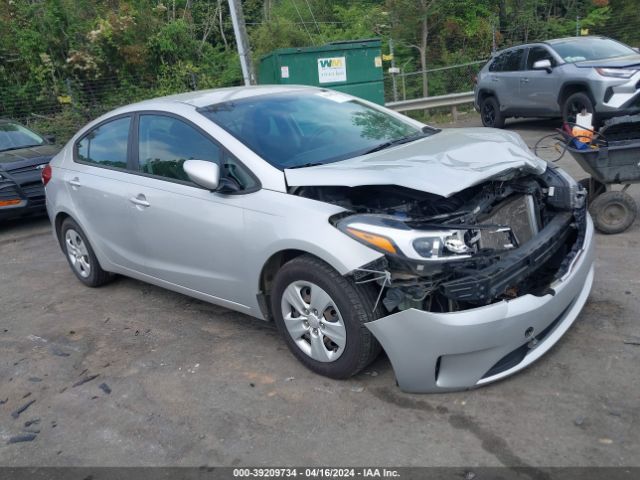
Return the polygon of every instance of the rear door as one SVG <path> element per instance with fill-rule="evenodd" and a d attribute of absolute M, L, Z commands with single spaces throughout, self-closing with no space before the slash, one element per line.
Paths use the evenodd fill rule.
<path fill-rule="evenodd" d="M 502 70 L 500 74 L 502 84 L 502 88 L 498 91 L 498 95 L 501 106 L 505 111 L 517 112 L 522 106 L 522 102 L 520 96 L 520 91 L 521 79 L 523 76 L 523 66 L 525 54 L 525 47 L 509 50 L 504 53 L 505 56 L 502 63 Z"/>
<path fill-rule="evenodd" d="M 128 171 L 130 163 L 129 140 L 133 124 L 131 115 L 121 115 L 100 124 L 79 139 L 74 146 L 74 160 L 69 169 L 61 169 L 66 187 L 74 205 L 76 219 L 85 230 L 93 246 L 111 262 L 126 267 L 134 261 L 132 239 L 128 214 L 129 208 L 128 179 L 131 175 Z"/>
<path fill-rule="evenodd" d="M 185 160 L 196 159 L 220 163 L 222 171 L 231 176 L 229 154 L 203 131 L 183 118 L 168 113 L 151 112 L 139 114 L 136 119 L 134 149 L 138 174 L 133 176 L 129 211 L 132 216 L 136 241 L 137 270 L 147 275 L 184 288 L 242 305 L 248 303 L 244 256 L 246 239 L 244 233 L 243 198 L 252 185 L 242 185 L 243 190 L 239 194 L 225 195 L 209 191 L 191 183 L 182 166 Z M 244 178 L 234 169 L 237 178 Z"/>
<path fill-rule="evenodd" d="M 543 115 L 558 113 L 559 109 L 557 101 L 559 83 L 558 75 L 555 69 L 557 62 L 553 55 L 547 47 L 541 45 L 539 46 L 533 46 L 528 49 L 525 66 L 525 70 L 520 82 L 520 96 L 523 106 L 532 113 Z M 552 67 L 552 71 L 540 70 L 535 70 L 532 65 L 539 60 L 550 60 Z"/>

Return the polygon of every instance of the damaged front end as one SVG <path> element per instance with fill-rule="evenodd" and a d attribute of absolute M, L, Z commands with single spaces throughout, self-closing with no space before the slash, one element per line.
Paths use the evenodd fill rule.
<path fill-rule="evenodd" d="M 582 243 L 586 225 L 585 192 L 561 170 L 549 166 L 543 174 L 490 180 L 446 198 L 401 187 L 303 187 L 296 193 L 343 206 L 347 211 L 332 218 L 332 223 L 347 235 L 385 254 L 385 258 L 352 272 L 357 282 L 376 280 L 384 290 L 380 298 L 389 313 L 412 308 L 435 312 L 453 312 L 481 306 L 527 294 L 541 295 L 547 293 L 552 282 L 563 275 Z"/>
<path fill-rule="evenodd" d="M 305 187 L 297 189 L 294 193 L 343 206 L 346 210 L 330 219 L 334 226 L 353 238 L 385 254 L 379 260 L 350 272 L 356 282 L 376 285 L 387 316 L 365 324 L 382 345 L 393 366 L 397 383 L 406 392 L 440 392 L 476 387 L 508 376 L 532 363 L 552 347 L 574 322 L 587 299 L 593 280 L 593 225 L 586 212 L 585 200 L 586 192 L 560 169 L 550 166 L 541 174 L 525 173 L 496 177 L 447 197 L 396 187 Z"/>

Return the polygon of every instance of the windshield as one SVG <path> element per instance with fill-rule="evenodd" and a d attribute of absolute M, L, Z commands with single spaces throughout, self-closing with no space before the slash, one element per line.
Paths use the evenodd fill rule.
<path fill-rule="evenodd" d="M 278 94 L 258 96 L 211 106 L 198 110 L 205 116 L 232 134 L 268 162 L 279 169 L 302 167 L 333 162 L 360 155 L 404 140 L 408 141 L 425 135 L 420 128 L 384 112 L 367 106 L 345 95 L 331 91 L 298 91 Z"/>
<path fill-rule="evenodd" d="M 0 125 L 0 151 L 12 150 L 29 147 L 42 145 L 46 142 L 43 138 L 30 130 L 16 123 L 8 122 L 2 122 Z"/>
<path fill-rule="evenodd" d="M 565 61 L 571 63 L 588 60 L 597 60 L 637 54 L 634 50 L 627 46 L 611 39 L 599 38 L 581 38 L 583 39 L 568 40 L 565 42 L 553 44 L 552 47 Z"/>

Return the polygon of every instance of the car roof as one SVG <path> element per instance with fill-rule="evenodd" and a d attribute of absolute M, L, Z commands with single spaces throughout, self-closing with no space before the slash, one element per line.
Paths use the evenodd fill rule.
<path fill-rule="evenodd" d="M 262 85 L 258 86 L 252 86 L 232 87 L 188 92 L 156 98 L 135 103 L 128 106 L 137 109 L 141 107 L 148 108 L 152 106 L 156 103 L 179 103 L 191 105 L 197 108 L 208 106 L 233 100 L 243 99 L 271 94 L 286 93 L 303 90 L 316 91 L 321 89 L 317 87 L 313 87 L 298 85 Z"/>
<path fill-rule="evenodd" d="M 550 46 L 561 43 L 572 42 L 579 42 L 585 39 L 591 39 L 595 38 L 604 39 L 609 39 L 608 37 L 602 36 L 582 36 L 578 37 L 567 37 L 552 39 L 541 41 L 532 42 L 521 44 L 511 46 L 495 52 L 492 56 L 493 57 L 504 52 L 514 49 L 546 44 Z"/>

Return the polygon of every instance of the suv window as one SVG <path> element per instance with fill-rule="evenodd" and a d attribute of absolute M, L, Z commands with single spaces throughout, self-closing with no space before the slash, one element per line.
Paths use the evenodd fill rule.
<path fill-rule="evenodd" d="M 182 166 L 185 160 L 194 159 L 212 161 L 221 164 L 222 151 L 219 146 L 193 127 L 184 122 L 172 117 L 160 115 L 150 115 L 142 114 L 139 121 L 139 171 L 168 178 L 189 181 L 188 177 L 184 171 Z"/>
<path fill-rule="evenodd" d="M 125 169 L 127 166 L 127 157 L 129 130 L 131 121 L 131 117 L 124 117 L 105 123 L 94 129 L 77 142 L 76 147 L 76 158 L 81 161 L 108 167 L 113 167 Z"/>
<path fill-rule="evenodd" d="M 521 70 L 521 67 L 525 49 L 521 48 L 505 52 L 506 54 L 502 71 L 516 71 Z"/>
<path fill-rule="evenodd" d="M 535 62 L 542 60 L 548 60 L 551 62 L 551 66 L 554 67 L 558 64 L 550 51 L 545 48 L 540 46 L 532 47 L 529 50 L 526 69 L 529 70 L 533 70 L 533 66 Z"/>
<path fill-rule="evenodd" d="M 523 47 L 515 50 L 510 50 L 502 53 L 495 58 L 489 67 L 489 71 L 497 72 L 506 71 L 517 71 L 521 69 L 521 67 L 524 51 Z"/>
<path fill-rule="evenodd" d="M 505 52 L 497 56 L 496 57 L 492 62 L 489 67 L 489 71 L 493 71 L 498 72 L 503 70 L 503 68 L 506 56 L 509 52 Z"/>

